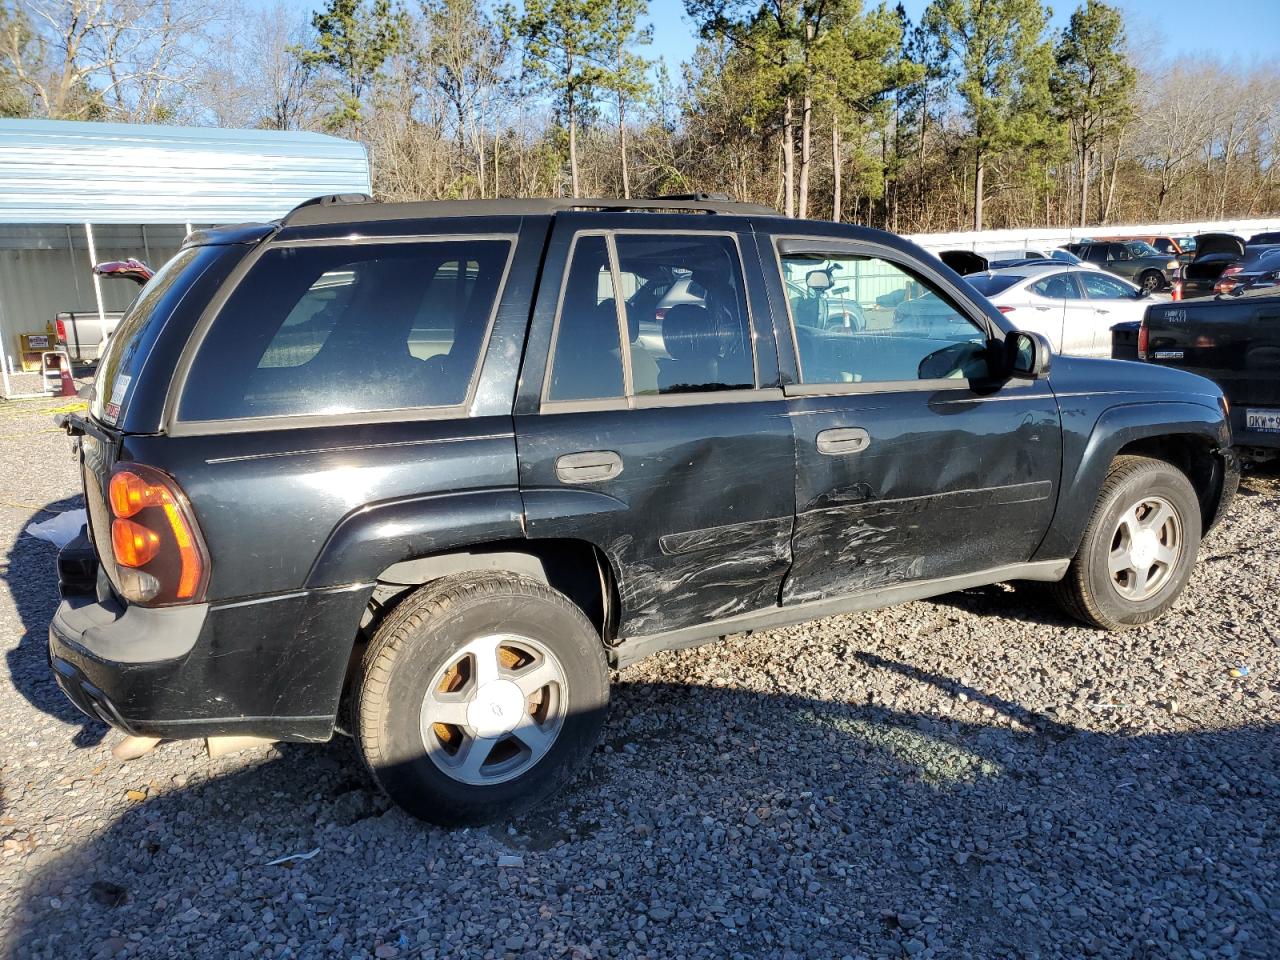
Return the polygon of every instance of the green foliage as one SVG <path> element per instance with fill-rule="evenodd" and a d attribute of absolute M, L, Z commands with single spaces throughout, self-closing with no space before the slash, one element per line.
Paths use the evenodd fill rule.
<path fill-rule="evenodd" d="M 386 61 L 401 47 L 406 33 L 406 13 L 388 0 L 328 0 L 325 8 L 313 15 L 312 24 L 317 34 L 311 48 L 293 50 L 304 65 L 328 70 L 340 83 L 337 104 L 326 120 L 332 129 L 349 129 L 358 136 L 363 118 L 363 100 Z"/>
<path fill-rule="evenodd" d="M 1052 62 L 1052 49 L 1046 38 L 1047 10 L 1040 0 L 934 0 L 924 13 L 924 27 L 937 35 L 940 48 L 958 79 L 956 89 L 964 104 L 968 128 L 968 146 L 974 158 L 974 226 L 981 229 L 986 159 L 992 154 L 1005 151 L 1022 151 L 1033 157 L 1050 152 L 1060 140 L 1050 109 L 1049 81 Z"/>

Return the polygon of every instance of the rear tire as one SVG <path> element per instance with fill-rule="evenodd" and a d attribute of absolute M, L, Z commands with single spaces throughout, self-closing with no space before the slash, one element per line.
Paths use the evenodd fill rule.
<path fill-rule="evenodd" d="M 400 604 L 378 630 L 365 655 L 356 701 L 355 733 L 364 759 L 379 787 L 411 815 L 446 827 L 481 824 L 511 817 L 532 808 L 568 783 L 593 750 L 607 713 L 609 690 L 608 668 L 599 634 L 576 605 L 543 583 L 513 575 L 487 574 L 449 578 L 423 587 Z"/>
<path fill-rule="evenodd" d="M 1078 550 L 1065 577 L 1054 589 L 1065 611 L 1085 623 L 1103 630 L 1119 630 L 1140 626 L 1159 618 L 1176 602 L 1192 573 L 1201 537 L 1202 519 L 1198 497 L 1186 475 L 1167 462 L 1139 456 L 1120 456 L 1113 462 Z"/>

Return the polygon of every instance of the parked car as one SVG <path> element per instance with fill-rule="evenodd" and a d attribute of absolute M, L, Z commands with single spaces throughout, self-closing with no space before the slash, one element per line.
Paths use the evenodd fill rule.
<path fill-rule="evenodd" d="M 1131 240 L 1144 242 L 1151 246 L 1159 255 L 1178 258 L 1183 263 L 1188 262 L 1194 253 L 1195 245 L 1194 238 L 1163 235 L 1138 235 L 1134 236 L 1107 238 L 1117 240 Z"/>
<path fill-rule="evenodd" d="M 1249 289 L 1241 287 L 1238 292 L 1174 305 L 1156 305 L 1148 309 L 1138 334 L 1138 357 L 1153 365 L 1194 372 L 1219 384 L 1229 402 L 1232 436 L 1238 455 L 1247 462 L 1263 462 L 1280 456 L 1280 296 L 1274 283 Z"/>
<path fill-rule="evenodd" d="M 1201 537 L 1229 505 L 1238 474 L 1219 388 L 1201 377 L 1152 367 L 1054 355 L 1042 334 L 1014 330 L 1008 319 L 940 261 L 898 236 L 850 225 L 783 218 L 767 208 L 696 196 L 642 200 L 517 200 L 387 204 L 323 197 L 274 222 L 196 232 L 150 282 L 111 338 L 87 412 L 62 417 L 78 445 L 89 528 L 58 560 L 63 599 L 49 627 L 49 659 L 58 684 L 80 709 L 134 735 L 181 738 L 249 734 L 288 740 L 326 741 L 343 719 L 378 784 L 410 813 L 443 824 L 490 822 L 538 804 L 590 756 L 608 709 L 610 671 L 653 653 L 721 637 L 1010 580 L 1051 580 L 1071 614 L 1103 630 L 1146 625 L 1174 605 L 1192 573 Z M 912 332 L 797 323 L 791 290 L 844 300 L 927 290 L 951 312 Z M 660 320 L 664 357 L 640 344 L 635 306 L 684 271 L 701 286 L 700 301 L 673 304 Z M 436 343 L 424 359 L 410 344 Z"/>
<path fill-rule="evenodd" d="M 1189 299 L 1214 295 L 1217 283 L 1228 268 L 1239 265 L 1245 257 L 1246 245 L 1241 237 L 1224 233 L 1211 233 L 1198 236 L 1196 252 L 1192 260 L 1183 268 L 1182 287 L 1182 299 Z"/>
<path fill-rule="evenodd" d="M 1019 329 L 1036 331 L 1047 337 L 1056 352 L 1079 356 L 1109 357 L 1112 349 L 1111 327 L 1120 321 L 1140 321 L 1148 305 L 1155 300 L 1169 301 L 1168 294 L 1155 294 L 1101 271 L 1037 262 L 965 277 L 971 285 L 990 300 Z"/>
<path fill-rule="evenodd" d="M 1247 242 L 1247 246 L 1260 245 L 1271 245 L 1280 244 L 1280 232 L 1263 232 L 1251 236 Z"/>
<path fill-rule="evenodd" d="M 58 313 L 55 318 L 55 327 L 59 344 L 63 346 L 74 363 L 96 362 L 101 356 L 108 340 L 122 317 L 122 312 L 103 312 L 95 311 L 69 311 Z M 110 261 L 97 264 L 92 268 L 95 274 L 108 279 L 125 279 L 143 286 L 152 276 L 152 270 L 144 263 L 133 258 L 123 261 Z"/>
<path fill-rule="evenodd" d="M 1170 287 L 1180 277 L 1180 263 L 1168 255 L 1160 253 L 1144 241 L 1132 240 L 1106 241 L 1089 241 L 1068 245 L 1069 250 L 1086 261 L 1133 282 L 1153 292 Z"/>
<path fill-rule="evenodd" d="M 1243 257 L 1225 267 L 1222 271 L 1213 287 L 1213 294 L 1239 293 L 1248 290 L 1256 292 L 1259 287 L 1274 287 L 1280 270 L 1280 243 L 1270 245 L 1247 245 Z"/>

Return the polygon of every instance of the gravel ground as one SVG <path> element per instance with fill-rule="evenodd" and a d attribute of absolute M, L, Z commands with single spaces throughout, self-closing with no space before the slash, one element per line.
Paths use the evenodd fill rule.
<path fill-rule="evenodd" d="M 111 759 L 112 733 L 75 713 L 50 680 L 43 646 L 56 592 L 53 548 L 20 532 L 32 517 L 79 504 L 67 441 L 49 428 L 49 412 L 65 400 L 1 405 L 0 539 L 8 546 L 0 595 L 0 632 L 8 668 L 0 682 L 0 934 L 10 955 L 58 958 L 159 957 L 935 957 L 1280 957 L 1280 700 L 1276 639 L 1280 636 L 1280 480 L 1251 476 L 1226 525 L 1206 542 L 1195 583 L 1174 614 L 1150 628 L 1111 637 L 1065 621 L 1037 588 L 1001 586 L 719 642 L 697 650 L 665 654 L 620 673 L 603 744 L 575 787 L 544 812 L 502 827 L 448 833 L 409 820 L 376 795 L 345 738 L 323 746 L 276 745 L 209 762 L 196 743 L 174 742 L 129 765 Z"/>

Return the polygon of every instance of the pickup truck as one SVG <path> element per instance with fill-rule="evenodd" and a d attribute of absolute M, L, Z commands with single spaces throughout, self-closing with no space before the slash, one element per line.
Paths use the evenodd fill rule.
<path fill-rule="evenodd" d="M 85 712 L 139 738 L 255 736 L 321 742 L 345 727 L 378 784 L 411 814 L 448 825 L 505 819 L 546 799 L 588 759 L 608 711 L 609 669 L 720 637 L 1012 580 L 1050 581 L 1068 612 L 1091 627 L 1116 630 L 1149 624 L 1171 607 L 1193 574 L 1201 536 L 1225 511 L 1239 479 L 1220 389 L 1208 380 L 1177 371 L 1053 354 L 1044 336 L 1015 326 L 945 264 L 897 236 L 852 225 L 784 218 L 764 207 L 701 196 L 639 199 L 479 200 L 383 204 L 363 198 L 318 198 L 276 222 L 195 232 L 134 301 L 101 362 L 87 413 L 63 418 L 78 445 L 89 527 L 58 559 L 63 601 L 49 627 L 50 666 L 65 694 Z M 907 324 L 893 324 L 885 308 L 910 293 L 931 302 Z"/>
<path fill-rule="evenodd" d="M 66 348 L 72 362 L 89 363 L 99 361 L 108 341 L 124 314 L 120 312 L 101 312 L 94 310 L 58 313 L 55 320 L 58 341 Z M 108 261 L 94 265 L 93 272 L 98 276 L 109 279 L 127 279 L 141 286 L 150 280 L 154 272 L 147 264 L 133 258 L 122 261 Z"/>
<path fill-rule="evenodd" d="M 1280 299 L 1273 284 L 1240 293 L 1168 304 L 1154 304 L 1148 308 L 1138 334 L 1138 358 L 1152 364 L 1193 372 L 1217 382 L 1228 401 L 1234 446 L 1242 461 L 1261 462 L 1280 456 Z"/>
<path fill-rule="evenodd" d="M 119 312 L 109 312 L 100 315 L 97 310 L 59 312 L 55 317 L 55 325 L 59 344 L 64 346 L 73 363 L 93 363 L 100 359 L 108 340 L 124 315 Z"/>

